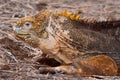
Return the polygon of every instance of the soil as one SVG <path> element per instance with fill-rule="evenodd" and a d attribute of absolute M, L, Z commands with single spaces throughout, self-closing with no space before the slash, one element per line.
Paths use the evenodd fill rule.
<path fill-rule="evenodd" d="M 101 79 L 108 80 L 119 80 L 120 78 L 119 76 L 99 76 L 95 75 L 90 77 L 86 77 L 74 75 L 70 76 L 72 75 L 60 74 L 61 73 L 52 74 L 46 73 L 48 74 L 40 74 L 38 70 L 38 67 L 43 66 L 45 66 L 36 62 L 35 64 L 35 61 L 36 57 L 41 56 L 42 52 L 41 50 L 32 47 L 26 43 L 25 43 L 16 37 L 15 36 L 12 28 L 16 23 L 18 19 L 22 17 L 29 16 L 37 14 L 40 10 L 45 9 L 56 11 L 62 11 L 65 9 L 66 9 L 71 12 L 81 14 L 81 17 L 88 18 L 93 18 L 98 21 L 115 20 L 120 20 L 120 1 L 118 0 L 0 0 L 0 80 L 97 80 Z"/>

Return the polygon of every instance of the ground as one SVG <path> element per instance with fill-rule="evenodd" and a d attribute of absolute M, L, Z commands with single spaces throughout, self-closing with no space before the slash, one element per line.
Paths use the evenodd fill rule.
<path fill-rule="evenodd" d="M 42 53 L 41 51 L 36 48 L 34 48 L 25 43 L 19 39 L 15 37 L 14 33 L 12 29 L 18 19 L 25 16 L 37 14 L 40 10 L 44 9 L 53 10 L 58 10 L 62 11 L 65 9 L 69 10 L 69 11 L 77 13 L 81 13 L 82 16 L 86 16 L 88 18 L 94 18 L 99 21 L 110 19 L 120 20 L 120 14 L 119 16 L 120 11 L 120 1 L 118 0 L 105 0 L 107 1 L 101 0 L 79 0 L 81 1 L 75 0 L 77 1 L 69 0 L 26 0 L 0 0 L 0 80 L 41 80 L 66 80 L 84 80 L 89 79 L 87 80 L 105 79 L 105 80 L 109 79 L 116 80 L 120 78 L 119 76 L 115 77 L 116 76 L 107 76 L 109 77 L 99 76 L 85 77 L 77 76 L 73 76 L 62 74 L 39 74 L 38 67 L 43 66 L 33 62 L 36 56 L 40 56 Z M 98 13 L 101 12 L 101 14 Z"/>

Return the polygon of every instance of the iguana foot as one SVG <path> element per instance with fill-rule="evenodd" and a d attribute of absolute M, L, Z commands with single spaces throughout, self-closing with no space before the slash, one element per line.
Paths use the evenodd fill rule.
<path fill-rule="evenodd" d="M 76 74 L 77 73 L 77 69 L 73 66 L 67 65 L 61 65 L 63 66 L 53 67 L 40 67 L 39 70 L 40 73 L 54 73 L 52 74 L 56 73 L 69 74 Z"/>

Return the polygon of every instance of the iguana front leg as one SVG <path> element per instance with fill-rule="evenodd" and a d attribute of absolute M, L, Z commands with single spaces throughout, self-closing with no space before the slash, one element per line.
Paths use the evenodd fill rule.
<path fill-rule="evenodd" d="M 118 69 L 116 64 L 113 59 L 112 59 L 109 57 L 105 55 L 97 55 L 95 56 L 91 56 L 91 57 L 89 56 L 84 58 L 80 60 L 78 58 L 78 60 L 76 59 L 74 63 L 73 61 L 73 64 L 66 65 L 62 65 L 55 67 L 40 67 L 39 69 L 40 73 L 49 73 L 47 72 L 52 73 L 57 73 L 55 72 L 60 73 L 70 74 L 72 75 L 77 74 L 83 76 L 99 75 L 103 75 L 110 76 L 117 75 L 117 73 Z"/>

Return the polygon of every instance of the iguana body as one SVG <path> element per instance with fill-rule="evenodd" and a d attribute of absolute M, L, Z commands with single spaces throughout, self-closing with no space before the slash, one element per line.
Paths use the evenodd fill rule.
<path fill-rule="evenodd" d="M 43 52 L 45 54 L 49 55 L 49 57 L 53 58 L 59 62 L 60 62 L 61 65 L 57 67 L 41 68 L 39 69 L 42 71 L 59 71 L 64 73 L 73 74 L 78 73 L 76 74 L 85 75 L 117 75 L 118 68 L 114 60 L 111 58 L 105 55 L 97 54 L 86 54 L 84 53 L 93 52 L 111 52 L 120 51 L 119 47 L 119 42 L 110 32 L 110 34 L 104 29 L 103 31 L 100 27 L 104 28 L 103 26 L 112 24 L 113 22 L 112 23 L 104 22 L 99 22 L 86 20 L 79 18 L 80 17 L 73 14 L 72 17 L 68 15 L 65 15 L 69 13 L 64 12 L 62 16 L 58 14 L 43 10 L 38 14 L 32 17 L 26 17 L 19 20 L 17 25 L 14 29 L 17 36 L 27 42 L 33 46 L 39 47 Z M 119 26 L 115 25 L 112 25 L 111 29 L 113 27 L 117 28 Z M 100 25 L 100 23 L 103 24 L 105 25 Z"/>

